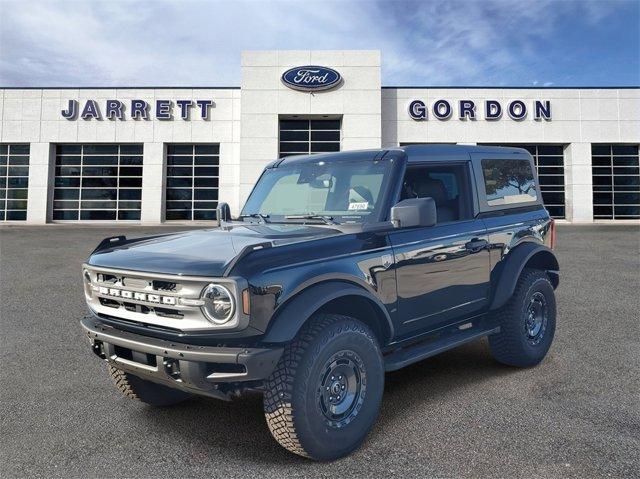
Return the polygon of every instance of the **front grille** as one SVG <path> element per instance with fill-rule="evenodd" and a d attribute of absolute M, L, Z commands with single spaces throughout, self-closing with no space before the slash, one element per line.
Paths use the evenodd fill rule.
<path fill-rule="evenodd" d="M 89 307 L 97 313 L 135 322 L 185 331 L 193 331 L 214 328 L 201 311 L 199 302 L 202 290 L 212 281 L 205 278 L 176 277 L 175 279 L 167 277 L 155 278 L 145 273 L 129 272 L 90 267 L 85 265 L 91 282 L 84 285 Z"/>
<path fill-rule="evenodd" d="M 177 284 L 174 282 L 157 280 L 153 280 L 155 281 L 152 281 L 152 286 L 154 290 L 161 291 L 169 292 L 176 291 L 177 289 Z"/>
<path fill-rule="evenodd" d="M 107 323 L 113 325 L 117 327 L 122 327 L 126 329 L 126 326 L 140 327 L 144 327 L 145 329 L 159 331 L 178 335 L 182 333 L 182 330 L 175 328 L 170 327 L 153 325 L 146 323 L 138 321 L 134 321 L 116 317 L 112 315 L 104 314 L 98 314 L 98 317 Z"/>
<path fill-rule="evenodd" d="M 155 314 L 162 317 L 178 319 L 182 319 L 185 315 L 183 313 L 177 310 L 168 309 L 164 308 L 160 308 L 156 307 L 155 309 L 154 307 Z"/>
<path fill-rule="evenodd" d="M 118 308 L 120 307 L 120 303 L 114 300 L 107 298 L 99 298 L 100 303 L 104 306 L 112 308 Z"/>
<path fill-rule="evenodd" d="M 109 274 L 103 273 L 99 273 L 98 276 L 98 281 L 101 283 L 112 285 L 117 283 L 118 279 L 117 276 Z"/>
<path fill-rule="evenodd" d="M 147 287 L 150 281 L 143 279 L 127 277 L 123 277 L 122 280 L 122 284 L 127 287 L 130 288 L 143 289 Z"/>
<path fill-rule="evenodd" d="M 123 302 L 122 304 L 126 310 L 143 314 L 148 314 L 152 311 L 149 307 L 142 305 L 131 303 Z"/>

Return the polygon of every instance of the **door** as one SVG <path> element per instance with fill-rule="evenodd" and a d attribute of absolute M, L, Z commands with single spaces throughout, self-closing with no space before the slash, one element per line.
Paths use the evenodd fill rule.
<path fill-rule="evenodd" d="M 469 162 L 441 164 L 426 164 L 408 168 L 404 180 L 402 198 L 419 197 L 432 197 L 435 201 L 438 214 L 438 222 L 436 226 L 392 231 L 389 238 L 393 247 L 397 281 L 399 333 L 405 335 L 436 329 L 483 310 L 488 304 L 490 264 L 487 231 L 481 219 L 475 219 L 474 202 L 475 191 L 471 181 L 470 166 Z"/>

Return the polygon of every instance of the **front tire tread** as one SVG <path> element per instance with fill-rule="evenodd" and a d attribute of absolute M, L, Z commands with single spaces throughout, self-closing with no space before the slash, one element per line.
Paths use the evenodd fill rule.
<path fill-rule="evenodd" d="M 311 378 L 314 361 L 306 361 L 306 371 L 299 371 L 303 356 L 309 349 L 313 342 L 315 348 L 310 353 L 313 357 L 317 357 L 326 344 L 330 342 L 339 334 L 351 331 L 356 331 L 367 336 L 373 344 L 377 344 L 377 340 L 369 329 L 362 323 L 349 317 L 336 314 L 324 314 L 318 316 L 305 325 L 296 338 L 285 347 L 284 353 L 274 371 L 266 383 L 264 398 L 264 406 L 265 416 L 270 432 L 279 444 L 292 453 L 312 459 L 327 459 L 310 453 L 302 444 L 296 430 L 299 415 L 304 413 L 293 408 L 294 403 L 301 404 Z M 329 329 L 332 325 L 339 322 L 344 323 L 342 327 Z M 294 385 L 296 376 L 300 379 L 300 384 Z M 327 329 L 331 334 L 321 335 Z M 323 340 L 314 342 L 319 337 Z"/>

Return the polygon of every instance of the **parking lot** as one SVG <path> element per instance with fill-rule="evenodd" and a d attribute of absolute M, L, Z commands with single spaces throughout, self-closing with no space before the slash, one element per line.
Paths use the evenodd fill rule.
<path fill-rule="evenodd" d="M 228 403 L 199 397 L 173 408 L 153 409 L 119 396 L 107 376 L 104 364 L 92 355 L 78 323 L 85 310 L 80 278 L 80 265 L 101 238 L 115 234 L 138 235 L 187 227 L 128 228 L 52 225 L 43 227 L 7 226 L 0 228 L 1 424 L 0 477 L 15 477 L 387 477 L 640 477 L 640 228 L 636 226 L 560 226 L 558 253 L 562 272 L 558 298 L 558 331 L 548 358 L 535 369 L 518 370 L 499 365 L 490 358 L 486 341 L 476 342 L 387 375 L 383 407 L 377 424 L 362 448 L 350 457 L 329 464 L 315 463 L 287 453 L 272 440 L 263 417 L 261 399 L 257 394 Z"/>

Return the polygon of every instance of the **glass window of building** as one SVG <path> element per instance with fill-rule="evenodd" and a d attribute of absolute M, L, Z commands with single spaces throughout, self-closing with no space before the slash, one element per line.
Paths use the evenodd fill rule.
<path fill-rule="evenodd" d="M 56 146 L 55 179 L 53 214 L 53 220 L 104 220 L 113 221 L 140 220 L 141 208 L 143 150 L 142 144 L 62 144 Z"/>
<path fill-rule="evenodd" d="M 551 217 L 558 219 L 564 219 L 566 214 L 565 211 L 565 189 L 563 145 L 539 144 L 492 144 L 489 146 L 506 146 L 526 149 L 532 155 L 537 171 L 539 184 L 542 195 L 543 202 Z"/>
<path fill-rule="evenodd" d="M 284 157 L 293 155 L 335 152 L 340 151 L 341 131 L 341 124 L 340 120 L 288 119 L 281 119 L 280 124 L 279 147 L 280 157 Z"/>
<path fill-rule="evenodd" d="M 638 145 L 592 144 L 593 219 L 640 219 L 640 180 L 639 149 Z"/>
<path fill-rule="evenodd" d="M 27 144 L 0 144 L 0 221 L 26 221 L 28 190 L 29 160 L 30 146 Z"/>
<path fill-rule="evenodd" d="M 169 144 L 167 148 L 166 194 L 165 211 L 166 220 L 215 220 L 218 197 L 219 175 L 219 144 Z"/>

